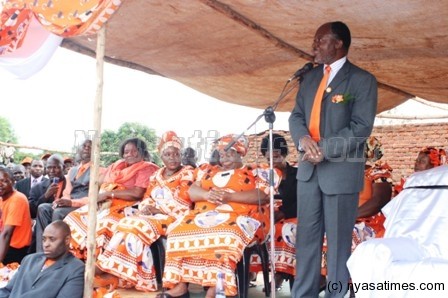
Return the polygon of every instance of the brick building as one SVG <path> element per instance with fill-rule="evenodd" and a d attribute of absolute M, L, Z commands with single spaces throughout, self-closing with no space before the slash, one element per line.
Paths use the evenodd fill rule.
<path fill-rule="evenodd" d="M 448 150 L 448 123 L 434 123 L 430 124 L 419 124 L 399 125 L 375 126 L 372 135 L 376 136 L 383 144 L 384 155 L 382 161 L 386 162 L 393 168 L 393 181 L 398 182 L 402 176 L 406 177 L 413 173 L 414 162 L 420 149 L 425 146 L 432 146 Z M 259 134 L 249 136 L 250 142 L 250 146 L 249 151 L 244 160 L 251 163 L 256 162 L 266 162 L 259 152 L 260 140 L 269 133 L 266 131 Z M 297 153 L 288 131 L 274 131 L 274 132 L 285 136 L 288 143 L 290 153 L 287 159 L 291 162 L 297 162 Z"/>

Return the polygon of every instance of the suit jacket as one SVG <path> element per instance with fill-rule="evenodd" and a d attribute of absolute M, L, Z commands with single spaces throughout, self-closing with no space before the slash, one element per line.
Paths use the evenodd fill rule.
<path fill-rule="evenodd" d="M 15 185 L 16 190 L 24 194 L 29 200 L 31 185 L 31 178 L 26 178 L 17 182 Z M 42 182 L 46 180 L 48 180 L 48 178 L 43 177 L 41 181 Z"/>
<path fill-rule="evenodd" d="M 68 253 L 54 264 L 46 269 L 41 271 L 43 265 L 47 257 L 42 253 L 34 253 L 36 254 L 27 255 L 23 260 L 17 272 L 5 287 L 0 289 L 0 298 L 35 298 L 39 297 L 52 298 L 70 298 L 83 297 L 84 278 L 85 264 L 80 260 L 76 258 L 70 253 Z"/>
<path fill-rule="evenodd" d="M 322 103 L 320 129 L 321 139 L 318 145 L 322 148 L 324 155 L 324 160 L 316 165 L 307 161 L 303 162 L 299 160 L 297 179 L 301 181 L 309 181 L 314 171 L 317 171 L 319 185 L 322 191 L 327 194 L 346 194 L 359 192 L 363 188 L 364 166 L 364 147 L 365 139 L 370 135 L 373 128 L 377 105 L 377 81 L 373 75 L 351 63 L 347 60 L 329 85 L 324 95 Z M 311 112 L 315 95 L 323 75 L 323 65 L 311 70 L 305 75 L 296 98 L 296 103 L 289 119 L 290 133 L 297 147 L 302 136 L 311 135 L 308 130 Z M 332 99 L 337 95 L 344 95 L 349 101 L 336 103 Z"/>
<path fill-rule="evenodd" d="M 47 180 L 41 182 L 36 185 L 30 190 L 30 194 L 29 198 L 31 217 L 34 218 L 36 217 L 37 209 L 38 206 L 43 203 L 52 203 L 54 199 L 56 198 L 52 197 L 47 200 L 45 199 L 44 195 L 51 183 L 51 179 L 45 179 Z M 66 183 L 65 176 L 62 181 L 63 181 L 61 196 L 64 189 L 65 189 Z"/>

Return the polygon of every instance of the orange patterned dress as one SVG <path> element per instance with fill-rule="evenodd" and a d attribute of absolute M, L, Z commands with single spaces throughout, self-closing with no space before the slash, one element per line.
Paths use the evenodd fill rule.
<path fill-rule="evenodd" d="M 197 201 L 193 210 L 191 211 L 169 232 L 167 240 L 166 261 L 164 276 L 164 286 L 170 288 L 181 282 L 188 282 L 198 284 L 204 287 L 215 287 L 218 273 L 222 272 L 225 276 L 225 291 L 227 296 L 233 296 L 237 294 L 235 272 L 236 266 L 242 257 L 245 247 L 256 238 L 257 231 L 264 223 L 258 219 L 264 218 L 268 221 L 264 213 L 259 211 L 259 206 L 232 202 L 222 205 L 218 205 L 205 201 Z M 195 170 L 196 180 L 205 191 L 216 188 L 232 192 L 250 191 L 259 188 L 264 194 L 269 192 L 269 178 L 267 170 L 244 166 L 238 169 L 224 171 L 218 166 L 206 165 Z M 260 235 L 266 234 L 263 230 Z M 263 210 L 269 210 L 263 206 Z"/>
<path fill-rule="evenodd" d="M 112 274 L 124 280 L 124 284 L 134 285 L 137 290 L 146 291 L 157 291 L 156 275 L 150 247 L 160 236 L 165 236 L 171 224 L 188 213 L 192 206 L 188 193 L 189 188 L 193 182 L 193 169 L 189 166 L 183 168 L 172 176 L 168 178 L 163 178 L 164 168 L 159 169 L 150 179 L 150 183 L 144 196 L 144 200 L 139 205 L 140 211 L 145 206 L 153 206 L 163 213 L 149 216 L 137 213 L 135 215 L 122 218 L 117 224 L 114 235 L 102 253 L 98 255 L 97 266 L 102 270 Z"/>
<path fill-rule="evenodd" d="M 119 160 L 107 168 L 104 181 L 100 188 L 100 192 L 105 191 L 125 189 L 135 187 L 147 188 L 149 182 L 149 178 L 158 168 L 158 166 L 149 162 L 143 161 L 127 166 L 124 160 Z M 132 206 L 137 202 L 125 200 L 116 197 L 110 200 L 110 206 L 106 207 L 107 203 L 103 205 L 98 212 L 97 217 L 96 239 L 97 241 L 97 253 L 105 246 L 112 236 L 115 230 L 116 225 L 121 218 L 125 217 L 125 214 L 132 214 Z M 87 239 L 88 217 L 88 204 L 69 213 L 64 220 L 70 226 L 71 232 L 71 250 L 74 255 L 81 259 L 85 259 L 87 255 L 86 243 Z"/>

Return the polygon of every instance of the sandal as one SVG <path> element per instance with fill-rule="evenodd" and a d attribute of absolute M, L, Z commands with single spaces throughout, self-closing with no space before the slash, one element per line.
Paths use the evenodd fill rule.
<path fill-rule="evenodd" d="M 187 292 L 179 296 L 173 296 L 167 293 L 160 293 L 156 295 L 156 298 L 190 298 L 190 295 L 188 291 Z"/>

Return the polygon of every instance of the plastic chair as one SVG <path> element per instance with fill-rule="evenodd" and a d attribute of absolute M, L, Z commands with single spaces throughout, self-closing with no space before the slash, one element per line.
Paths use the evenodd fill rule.
<path fill-rule="evenodd" d="M 251 246 L 246 247 L 244 251 L 243 256 L 241 260 L 237 265 L 237 273 L 239 298 L 248 298 L 249 280 L 249 273 L 250 259 L 251 255 L 255 253 L 260 256 L 262 268 L 263 276 L 265 291 L 265 296 L 270 297 L 269 267 L 269 256 L 266 242 L 259 244 L 258 243 Z"/>
<path fill-rule="evenodd" d="M 165 263 L 165 258 L 166 240 L 167 242 L 166 237 L 162 236 L 161 235 L 150 247 L 153 257 L 154 263 L 156 270 L 156 274 L 157 282 L 161 284 L 162 284 L 162 281 Z"/>

